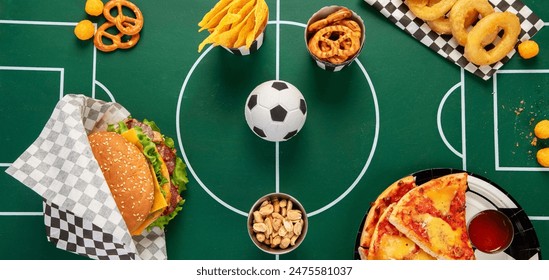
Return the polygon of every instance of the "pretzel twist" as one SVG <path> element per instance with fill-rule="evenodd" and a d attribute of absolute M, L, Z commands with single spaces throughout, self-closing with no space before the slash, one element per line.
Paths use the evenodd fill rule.
<path fill-rule="evenodd" d="M 103 15 L 107 21 L 98 28 L 94 40 L 94 44 L 96 48 L 104 52 L 111 52 L 117 49 L 127 49 L 133 47 L 140 40 L 140 32 L 143 26 L 143 16 L 139 8 L 131 2 L 126 0 L 111 0 L 104 5 Z M 135 17 L 128 16 L 123 14 L 123 8 L 125 7 L 129 9 L 134 13 Z M 114 34 L 107 31 L 113 27 L 116 27 L 118 33 Z M 118 10 L 116 16 L 113 16 L 111 12 L 114 9 Z M 108 41 L 110 43 L 105 43 L 104 41 Z"/>
<path fill-rule="evenodd" d="M 360 47 L 360 33 L 357 35 L 353 30 L 346 26 L 342 25 L 331 25 L 323 28 L 316 32 L 314 36 L 309 40 L 308 45 L 309 48 L 314 55 L 320 59 L 330 59 L 333 61 L 340 61 L 335 64 L 341 63 L 357 53 Z"/>
<path fill-rule="evenodd" d="M 329 15 L 325 18 L 317 21 L 309 25 L 307 29 L 308 32 L 313 33 L 318 31 L 323 28 L 336 22 L 339 21 L 350 18 L 352 16 L 352 12 L 348 9 L 347 8 L 343 8 Z"/>
<path fill-rule="evenodd" d="M 127 35 L 134 35 L 140 32 L 143 26 L 143 16 L 139 8 L 133 3 L 129 1 L 125 0 L 111 0 L 104 5 L 104 9 L 103 13 L 106 20 L 115 24 L 118 30 Z M 134 13 L 135 17 L 127 16 L 123 14 L 123 9 L 124 7 L 128 8 Z M 117 11 L 116 16 L 113 16 L 111 12 L 115 7 Z"/>
<path fill-rule="evenodd" d="M 105 52 L 111 52 L 119 48 L 122 49 L 127 49 L 133 47 L 139 41 L 140 37 L 139 33 L 133 35 L 127 40 L 125 40 L 126 33 L 120 32 L 116 34 L 112 34 L 106 31 L 108 29 L 115 26 L 115 23 L 110 22 L 106 22 L 100 26 L 97 31 L 94 39 L 94 43 L 97 48 L 98 49 Z M 110 44 L 106 44 L 102 41 L 104 37 L 108 39 L 113 43 Z"/>

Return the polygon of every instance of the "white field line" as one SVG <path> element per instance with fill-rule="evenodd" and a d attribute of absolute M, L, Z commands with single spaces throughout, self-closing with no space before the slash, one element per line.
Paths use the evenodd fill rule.
<path fill-rule="evenodd" d="M 0 24 L 6 24 L 29 25 L 54 26 L 59 26 L 72 27 L 77 25 L 77 22 L 65 22 L 43 21 L 39 21 L 17 20 L 0 20 Z M 92 72 L 92 82 L 91 89 L 92 87 L 91 96 L 94 99 L 96 95 L 95 90 L 96 75 L 97 55 L 97 48 L 93 47 Z M 64 75 L 62 75 L 61 80 L 61 88 L 60 99 L 63 97 Z M 44 67 L 23 67 L 21 68 L 35 69 L 39 69 L 33 71 L 45 71 L 43 70 L 38 70 Z M 106 90 L 110 97 L 114 102 L 114 99 L 108 90 Z M 93 23 L 95 31 L 97 29 L 97 23 Z M 101 83 L 102 89 L 107 89 L 102 85 Z"/>
<path fill-rule="evenodd" d="M 507 171 L 530 172 L 549 172 L 549 168 L 539 167 L 532 167 L 510 166 L 501 166 L 500 164 L 499 149 L 500 151 L 499 142 L 499 137 L 498 130 L 499 126 L 498 119 L 498 74 L 545 74 L 549 73 L 549 69 L 511 69 L 507 70 L 499 70 L 494 74 L 493 78 L 493 104 L 494 126 L 493 130 L 494 134 L 494 151 L 495 155 L 494 159 L 495 171 Z"/>

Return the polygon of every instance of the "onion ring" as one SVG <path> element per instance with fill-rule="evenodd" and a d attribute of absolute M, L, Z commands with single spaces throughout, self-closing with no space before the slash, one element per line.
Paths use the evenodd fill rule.
<path fill-rule="evenodd" d="M 407 0 L 407 5 L 412 13 L 417 17 L 426 21 L 435 20 L 444 16 L 451 10 L 457 0 L 443 0 L 431 6 L 428 6 L 428 0 Z"/>
<path fill-rule="evenodd" d="M 483 18 L 490 14 L 494 12 L 493 6 L 486 0 L 458 0 L 450 12 L 450 17 L 449 15 L 453 35 L 456 40 L 459 44 L 463 46 L 467 43 L 468 33 L 467 28 L 468 30 L 469 25 L 466 25 L 465 20 L 468 14 L 475 12 L 479 13 Z"/>
<path fill-rule="evenodd" d="M 469 61 L 477 65 L 490 65 L 504 58 L 508 53 L 514 49 L 521 31 L 520 20 L 515 14 L 508 12 L 494 12 L 481 19 L 469 32 L 467 42 L 464 49 L 464 55 Z M 489 36 L 500 29 L 503 29 L 504 33 L 500 41 L 495 43 L 495 45 L 493 49 L 487 51 L 484 47 L 483 41 Z"/>
<path fill-rule="evenodd" d="M 452 33 L 451 25 L 450 21 L 448 17 L 449 13 L 445 14 L 447 15 L 431 21 L 427 21 L 427 23 L 431 29 L 435 32 L 440 35 L 446 34 L 447 35 L 451 35 Z M 469 26 L 478 20 L 478 13 L 475 11 L 466 15 L 465 22 L 465 26 Z M 428 5 L 431 6 L 441 1 L 439 0 L 429 0 Z"/>

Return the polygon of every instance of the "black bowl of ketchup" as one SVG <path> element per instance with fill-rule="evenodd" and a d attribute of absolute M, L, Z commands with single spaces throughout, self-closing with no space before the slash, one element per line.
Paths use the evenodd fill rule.
<path fill-rule="evenodd" d="M 486 253 L 498 253 L 508 248 L 512 244 L 514 233 L 513 225 L 508 217 L 502 212 L 493 209 L 489 209 L 477 213 L 471 220 L 468 225 L 468 232 L 470 240 L 474 247 L 479 250 Z"/>

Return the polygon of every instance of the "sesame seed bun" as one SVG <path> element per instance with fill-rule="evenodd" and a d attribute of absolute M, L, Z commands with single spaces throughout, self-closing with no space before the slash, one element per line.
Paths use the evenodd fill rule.
<path fill-rule="evenodd" d="M 140 150 L 133 144 L 117 133 L 104 131 L 92 133 L 88 136 L 91 148 L 95 158 L 99 164 L 101 170 L 110 189 L 115 201 L 130 232 L 132 233 L 141 226 L 148 216 L 152 207 L 154 198 L 154 180 L 149 167 L 147 160 Z"/>

